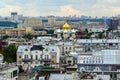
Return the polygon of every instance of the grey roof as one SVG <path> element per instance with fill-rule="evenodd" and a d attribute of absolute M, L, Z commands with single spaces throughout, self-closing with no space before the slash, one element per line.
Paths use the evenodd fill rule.
<path fill-rule="evenodd" d="M 34 44 L 36 45 L 31 46 L 33 45 L 20 45 L 17 50 L 17 54 L 24 52 L 25 49 L 37 50 L 41 50 L 39 48 L 42 46 L 38 44 Z M 54 53 L 58 52 L 59 49 L 58 46 L 50 45 L 48 46 L 43 46 L 43 48 L 50 49 L 51 53 Z"/>
<path fill-rule="evenodd" d="M 74 76 L 71 74 L 51 74 L 49 80 L 79 80 L 77 75 L 75 76 L 74 74 Z"/>
<path fill-rule="evenodd" d="M 49 80 L 72 80 L 72 75 L 70 74 L 51 74 Z"/>
<path fill-rule="evenodd" d="M 31 52 L 33 50 L 39 50 L 41 51 L 45 48 L 41 45 L 34 45 L 30 48 Z"/>
<path fill-rule="evenodd" d="M 58 46 L 51 45 L 49 46 L 42 46 L 44 47 L 51 50 L 52 53 L 58 52 L 59 49 Z"/>
<path fill-rule="evenodd" d="M 23 52 L 24 49 L 28 49 L 29 46 L 27 45 L 20 45 L 17 50 L 17 53 L 19 53 Z"/>

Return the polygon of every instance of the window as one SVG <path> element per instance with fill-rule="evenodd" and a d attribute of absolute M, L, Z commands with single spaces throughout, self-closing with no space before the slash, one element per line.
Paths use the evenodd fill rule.
<path fill-rule="evenodd" d="M 45 59 L 48 59 L 50 57 L 47 55 L 45 55 Z"/>
<path fill-rule="evenodd" d="M 21 55 L 18 57 L 21 58 Z"/>
<path fill-rule="evenodd" d="M 54 51 L 54 49 L 51 50 Z"/>
<path fill-rule="evenodd" d="M 71 50 L 71 47 L 69 47 L 69 50 Z"/>
<path fill-rule="evenodd" d="M 42 58 L 42 55 L 40 55 L 40 58 Z"/>
<path fill-rule="evenodd" d="M 66 48 L 67 50 L 67 47 Z"/>
<path fill-rule="evenodd" d="M 25 49 L 25 51 L 28 51 L 28 49 Z"/>
<path fill-rule="evenodd" d="M 33 59 L 33 55 L 31 55 L 31 59 Z"/>
<path fill-rule="evenodd" d="M 48 49 L 44 50 L 47 51 L 48 51 Z"/>
<path fill-rule="evenodd" d="M 36 59 L 37 61 L 38 57 L 36 54 Z"/>
<path fill-rule="evenodd" d="M 13 71 L 13 77 L 16 77 L 17 75 L 17 70 Z"/>
<path fill-rule="evenodd" d="M 28 59 L 28 55 L 25 55 L 24 58 L 27 59 Z"/>

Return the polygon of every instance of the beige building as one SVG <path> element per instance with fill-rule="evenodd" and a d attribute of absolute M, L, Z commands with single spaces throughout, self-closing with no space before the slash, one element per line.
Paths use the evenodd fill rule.
<path fill-rule="evenodd" d="M 4 28 L 6 29 L 0 29 L 0 34 L 3 35 L 22 35 L 26 33 L 26 29 L 24 28 L 7 28 L 9 29 Z"/>
<path fill-rule="evenodd" d="M 65 21 L 61 21 L 55 20 L 57 19 L 53 16 L 49 16 L 48 19 L 48 26 L 60 27 L 59 28 L 65 23 Z"/>
<path fill-rule="evenodd" d="M 48 25 L 52 25 L 56 23 L 56 18 L 53 16 L 49 16 L 48 19 Z"/>
<path fill-rule="evenodd" d="M 10 36 L 14 35 L 18 35 L 21 36 L 19 35 L 29 34 L 27 33 L 33 34 L 34 33 L 32 29 L 33 28 L 28 27 L 26 28 L 0 28 L 0 35 L 9 35 Z"/>
<path fill-rule="evenodd" d="M 37 27 L 37 29 L 42 27 L 43 24 L 41 19 L 32 17 L 33 18 L 26 18 L 24 22 L 25 26 L 28 27 L 33 27 L 31 28 L 36 29 Z"/>
<path fill-rule="evenodd" d="M 15 28 L 11 29 L 7 29 L 6 32 L 7 35 L 22 35 L 26 33 L 26 30 L 23 28 Z"/>

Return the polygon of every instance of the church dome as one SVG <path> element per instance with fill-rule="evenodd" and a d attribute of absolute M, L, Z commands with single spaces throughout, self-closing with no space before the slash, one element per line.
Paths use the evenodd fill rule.
<path fill-rule="evenodd" d="M 68 23 L 66 23 L 63 25 L 63 29 L 68 30 L 70 27 Z"/>

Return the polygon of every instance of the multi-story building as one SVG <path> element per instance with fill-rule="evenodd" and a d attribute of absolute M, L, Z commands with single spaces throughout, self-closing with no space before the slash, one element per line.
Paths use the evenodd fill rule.
<path fill-rule="evenodd" d="M 118 29 L 119 21 L 117 18 L 114 18 L 110 19 L 110 20 L 109 24 L 110 22 L 110 26 L 109 27 L 114 30 L 117 30 Z"/>
<path fill-rule="evenodd" d="M 19 46 L 17 52 L 17 65 L 22 65 L 24 70 L 31 69 L 29 68 L 34 68 L 35 66 L 44 65 L 49 65 L 50 62 L 52 62 L 52 64 L 57 63 L 59 63 L 60 52 L 58 47 L 56 46 L 51 46 L 53 45 L 49 46 L 44 46 L 37 44 L 33 45 L 28 45 L 30 46 L 26 45 L 27 46 L 23 45 L 25 46 Z"/>
<path fill-rule="evenodd" d="M 49 16 L 48 19 L 48 26 L 50 26 L 60 28 L 65 22 L 66 21 L 55 20 L 57 19 L 53 16 Z"/>
<path fill-rule="evenodd" d="M 120 61 L 119 57 L 120 57 L 119 53 L 120 53 L 119 49 L 120 49 L 119 45 L 120 43 L 119 39 L 80 39 L 82 40 L 78 40 L 78 44 L 79 43 L 83 44 L 85 51 L 85 53 L 78 56 L 78 72 L 83 71 L 95 73 L 100 74 L 105 74 L 110 75 L 111 80 L 112 79 L 116 79 L 115 80 L 120 78 L 119 76 L 120 74 L 119 69 L 120 71 L 120 65 L 119 61 Z"/>
<path fill-rule="evenodd" d="M 25 45 L 31 45 L 33 43 L 32 40 L 28 40 L 23 38 L 8 38 L 7 41 L 8 45 L 11 44 L 15 44 L 16 46 Z"/>
<path fill-rule="evenodd" d="M 55 24 L 56 22 L 56 18 L 53 16 L 49 16 L 48 19 L 48 24 L 51 25 Z"/>
<path fill-rule="evenodd" d="M 41 19 L 40 18 L 36 18 L 32 17 L 33 18 L 26 18 L 24 22 L 25 26 L 26 27 L 30 27 L 34 29 L 38 29 L 42 28 L 42 26 L 43 24 Z"/>
<path fill-rule="evenodd" d="M 19 72 L 18 68 L 15 63 L 8 63 L 10 64 L 6 63 L 2 63 L 1 65 L 0 63 L 0 76 L 3 78 L 1 80 L 7 79 L 6 80 L 8 79 L 13 80 L 18 80 L 18 72 Z"/>
<path fill-rule="evenodd" d="M 0 28 L 17 28 L 18 24 L 18 23 L 13 22 L 9 21 L 0 21 Z"/>
<path fill-rule="evenodd" d="M 18 22 L 18 13 L 16 12 L 12 12 L 11 15 L 11 21 L 14 22 Z"/>

